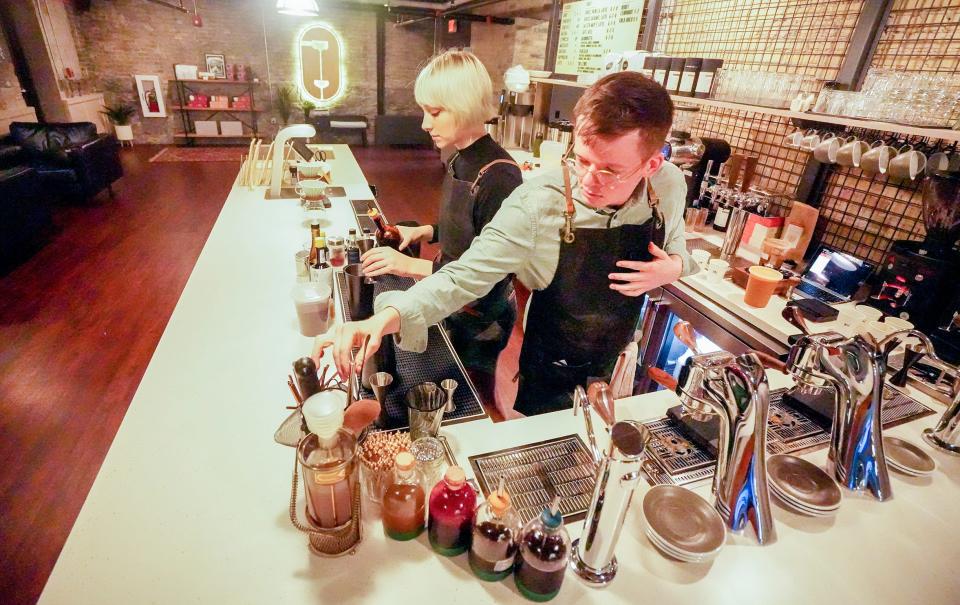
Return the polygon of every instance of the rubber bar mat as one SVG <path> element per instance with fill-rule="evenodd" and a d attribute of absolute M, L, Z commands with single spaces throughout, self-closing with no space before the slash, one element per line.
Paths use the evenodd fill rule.
<path fill-rule="evenodd" d="M 715 457 L 684 430 L 679 422 L 668 417 L 643 423 L 651 432 L 653 437 L 644 466 L 648 482 L 653 484 L 687 485 L 712 478 L 715 470 Z M 795 409 L 782 401 L 786 388 L 770 391 L 770 407 L 768 419 L 768 437 L 766 449 L 769 455 L 808 452 L 829 446 L 830 434 L 802 412 Z M 885 399 L 882 406 L 882 424 L 885 429 L 932 414 L 933 410 L 896 389 L 885 384 Z"/>
<path fill-rule="evenodd" d="M 455 411 L 445 414 L 443 425 L 452 424 L 487 417 L 474 385 L 467 375 L 446 334 L 437 325 L 429 326 L 427 349 L 422 353 L 413 353 L 394 346 L 395 369 L 393 373 L 394 381 L 386 395 L 384 404 L 389 418 L 388 428 L 405 428 L 409 426 L 406 398 L 407 391 L 421 382 L 433 382 L 438 385 L 445 379 L 452 378 L 459 384 L 454 394 Z M 375 279 L 375 297 L 386 291 L 406 290 L 415 283 L 413 279 L 384 275 Z M 350 313 L 346 301 L 346 281 L 342 271 L 337 271 L 337 291 L 345 321 L 350 321 Z M 361 387 L 361 395 L 366 398 L 374 398 L 373 392 Z"/>
<path fill-rule="evenodd" d="M 501 476 L 504 477 L 506 489 L 524 523 L 537 516 L 556 496 L 560 496 L 560 511 L 567 523 L 584 519 L 591 500 L 596 479 L 597 466 L 579 435 L 568 436 L 469 457 L 469 461 L 485 497 L 498 487 Z"/>

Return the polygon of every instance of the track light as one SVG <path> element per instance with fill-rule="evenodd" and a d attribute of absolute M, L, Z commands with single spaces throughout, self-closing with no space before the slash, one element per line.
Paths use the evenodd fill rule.
<path fill-rule="evenodd" d="M 314 17 L 319 16 L 319 8 L 316 0 L 278 0 L 276 6 L 278 13 L 286 15 L 297 16 L 303 16 Z"/>

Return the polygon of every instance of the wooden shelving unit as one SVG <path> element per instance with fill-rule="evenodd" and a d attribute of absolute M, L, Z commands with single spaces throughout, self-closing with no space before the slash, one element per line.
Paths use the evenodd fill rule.
<path fill-rule="evenodd" d="M 175 77 L 168 81 L 175 86 L 178 104 L 170 108 L 180 114 L 183 132 L 173 134 L 177 138 L 185 139 L 188 144 L 192 145 L 197 139 L 248 139 L 258 136 L 258 122 L 257 117 L 260 112 L 255 106 L 254 90 L 258 83 L 251 81 L 240 81 L 221 79 L 206 80 L 192 79 L 180 79 Z M 230 88 L 234 90 L 241 87 L 250 99 L 250 107 L 246 109 L 224 108 L 210 108 L 188 107 L 189 94 L 197 94 L 202 90 L 206 92 L 218 88 Z M 210 118 L 216 114 L 221 113 L 237 121 L 241 122 L 247 131 L 241 135 L 198 135 L 195 131 L 193 115 L 197 113 L 208 113 Z"/>
<path fill-rule="evenodd" d="M 673 102 L 679 103 L 762 114 L 850 127 L 896 133 L 911 136 L 917 136 L 953 142 L 960 141 L 960 131 L 946 128 L 927 128 L 874 120 L 825 115 L 809 112 L 795 112 L 785 109 L 779 109 L 740 103 L 721 101 L 713 99 L 671 95 Z M 554 78 L 531 78 L 531 82 L 548 85 L 586 88 L 590 85 Z"/>

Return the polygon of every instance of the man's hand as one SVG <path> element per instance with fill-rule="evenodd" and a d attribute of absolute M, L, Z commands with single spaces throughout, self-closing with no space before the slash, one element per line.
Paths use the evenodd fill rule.
<path fill-rule="evenodd" d="M 414 227 L 397 225 L 397 228 L 402 236 L 402 240 L 398 250 L 404 250 L 412 243 L 419 240 L 424 240 L 429 241 L 433 236 L 433 227 L 430 225 L 426 225 Z"/>
<path fill-rule="evenodd" d="M 625 282 L 623 283 L 611 283 L 610 288 L 628 296 L 635 297 L 655 288 L 672 282 L 679 278 L 682 271 L 682 259 L 678 256 L 671 256 L 651 242 L 648 249 L 655 259 L 649 262 L 635 261 L 618 261 L 616 266 L 633 270 L 628 273 L 611 273 L 608 277 L 615 282 Z"/>
<path fill-rule="evenodd" d="M 365 320 L 352 322 L 339 323 L 326 334 L 317 337 L 317 344 L 327 341 L 333 341 L 332 351 L 333 359 L 342 380 L 346 380 L 349 375 L 350 364 L 353 348 L 359 348 L 357 355 L 355 369 L 358 373 L 362 361 L 366 361 L 375 354 L 381 345 L 382 337 L 396 330 L 399 325 L 399 315 L 395 309 L 388 308 Z M 364 359 L 360 360 L 360 355 L 363 351 L 363 342 L 369 336 Z"/>
<path fill-rule="evenodd" d="M 373 277 L 386 274 L 391 274 L 408 277 L 422 278 L 432 274 L 433 265 L 431 261 L 424 259 L 415 259 L 388 247 L 378 247 L 367 251 L 361 257 L 364 275 Z"/>

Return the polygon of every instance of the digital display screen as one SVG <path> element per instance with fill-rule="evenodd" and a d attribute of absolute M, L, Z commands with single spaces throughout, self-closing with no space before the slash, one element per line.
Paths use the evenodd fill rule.
<path fill-rule="evenodd" d="M 874 269 L 874 265 L 845 253 L 821 246 L 813 260 L 803 275 L 803 280 L 818 286 L 842 297 L 851 297 L 865 281 Z"/>

